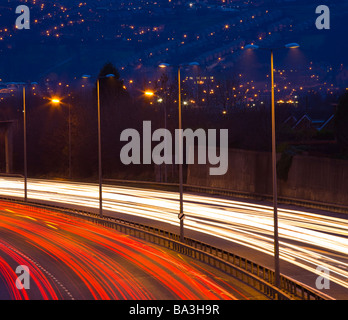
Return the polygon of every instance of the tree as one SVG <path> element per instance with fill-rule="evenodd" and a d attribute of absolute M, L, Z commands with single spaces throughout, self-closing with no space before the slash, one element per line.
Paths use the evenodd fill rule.
<path fill-rule="evenodd" d="M 337 141 L 341 148 L 344 154 L 348 154 L 348 90 L 346 90 L 346 91 L 341 97 L 337 106 L 334 123 L 335 125 L 335 132 Z"/>
<path fill-rule="evenodd" d="M 105 175 L 110 177 L 122 171 L 121 169 L 122 165 L 119 158 L 120 148 L 121 148 L 120 137 L 121 132 L 125 129 L 134 127 L 139 114 L 134 103 L 133 102 L 116 67 L 111 63 L 106 63 L 100 71 L 99 75 L 100 81 L 100 93 L 101 115 L 102 146 L 103 168 L 103 172 Z M 112 77 L 105 77 L 110 74 L 115 75 Z"/>
<path fill-rule="evenodd" d="M 100 71 L 98 76 L 100 80 L 100 96 L 103 101 L 104 106 L 104 110 L 111 109 L 109 110 L 114 111 L 121 112 L 123 107 L 129 107 L 129 102 L 130 96 L 125 86 L 123 81 L 120 76 L 119 72 L 115 66 L 111 63 L 106 63 Z M 108 75 L 113 75 L 112 77 L 108 77 Z"/>

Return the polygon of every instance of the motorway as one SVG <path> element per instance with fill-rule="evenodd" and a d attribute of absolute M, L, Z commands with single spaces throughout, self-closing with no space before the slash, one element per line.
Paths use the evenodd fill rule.
<path fill-rule="evenodd" d="M 317 267 L 324 267 L 328 270 L 329 287 L 323 288 L 322 292 L 337 299 L 348 299 L 348 222 L 345 215 L 297 208 L 281 207 L 279 211 L 279 232 L 281 267 L 281 273 L 303 283 L 315 288 L 318 276 L 324 275 Z M 269 267 L 273 268 L 273 211 L 272 206 L 265 203 L 237 200 L 223 197 L 189 193 L 184 193 L 185 235 L 217 246 Z M 168 230 L 178 232 L 178 218 L 179 198 L 177 192 L 104 185 L 103 190 L 103 202 L 104 214 L 111 215 L 168 229 Z M 28 184 L 28 198 L 33 201 L 39 201 L 63 204 L 67 206 L 86 208 L 97 211 L 98 205 L 98 185 L 31 179 Z M 14 197 L 23 198 L 23 181 L 19 179 L 0 179 L 0 195 Z"/>
<path fill-rule="evenodd" d="M 0 200 L 0 300 L 146 300 L 235 300 L 266 299 L 260 293 L 214 269 L 181 255 L 123 234 L 109 228 L 102 227 L 82 219 L 72 218 L 68 215 L 7 202 Z M 16 268 L 23 265 L 28 267 L 29 273 L 28 288 L 17 289 L 16 280 L 22 272 L 16 272 Z M 23 279 L 22 284 L 27 285 Z"/>

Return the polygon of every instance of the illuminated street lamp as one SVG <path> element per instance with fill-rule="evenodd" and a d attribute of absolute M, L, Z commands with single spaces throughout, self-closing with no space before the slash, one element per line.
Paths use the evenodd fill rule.
<path fill-rule="evenodd" d="M 61 100 L 57 98 L 52 98 L 51 101 L 53 104 L 60 104 L 61 102 Z"/>
<path fill-rule="evenodd" d="M 275 112 L 274 89 L 274 57 L 273 53 L 275 50 L 287 48 L 290 49 L 300 48 L 300 45 L 296 43 L 289 43 L 282 47 L 273 48 L 269 48 L 259 47 L 258 45 L 250 44 L 245 46 L 245 49 L 259 49 L 266 50 L 270 51 L 271 55 L 271 95 L 272 107 L 271 105 L 272 113 L 272 170 L 273 192 L 274 220 L 274 241 L 275 275 L 275 284 L 278 288 L 280 285 L 279 256 L 279 250 L 278 227 L 277 199 L 277 185 L 276 156 L 276 145 L 275 122 Z"/>
<path fill-rule="evenodd" d="M 190 67 L 199 66 L 199 62 L 192 62 L 185 64 L 180 64 L 172 67 L 177 67 L 178 77 L 178 99 L 179 121 L 179 182 L 180 204 L 180 211 L 178 216 L 180 220 L 180 241 L 184 243 L 184 226 L 183 224 L 185 216 L 183 212 L 183 175 L 182 164 L 183 160 L 182 139 L 182 118 L 181 87 L 181 67 Z M 161 68 L 167 68 L 172 65 L 165 63 L 160 63 L 159 66 Z"/>
<path fill-rule="evenodd" d="M 298 48 L 301 46 L 297 43 L 288 43 L 290 44 L 286 44 L 285 47 L 286 48 L 293 49 Z"/>

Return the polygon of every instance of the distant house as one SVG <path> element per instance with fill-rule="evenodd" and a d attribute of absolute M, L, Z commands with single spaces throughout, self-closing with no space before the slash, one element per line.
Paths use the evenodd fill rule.
<path fill-rule="evenodd" d="M 334 114 L 332 115 L 324 122 L 320 128 L 318 128 L 318 131 L 327 130 L 333 130 L 334 126 Z"/>
<path fill-rule="evenodd" d="M 302 130 L 313 129 L 315 128 L 313 122 L 313 120 L 306 114 L 305 113 L 292 127 L 292 129 L 298 130 Z"/>
<path fill-rule="evenodd" d="M 295 116 L 292 115 L 290 116 L 283 121 L 283 125 L 291 128 L 296 124 L 297 120 Z"/>
<path fill-rule="evenodd" d="M 333 127 L 334 114 L 332 115 L 327 119 L 312 119 L 309 115 L 305 114 L 300 119 L 296 121 L 296 118 L 292 116 L 288 118 L 283 123 L 287 122 L 288 124 L 295 123 L 292 125 L 292 129 L 297 130 L 312 130 L 321 131 L 325 129 L 332 129 Z"/>
<path fill-rule="evenodd" d="M 336 77 L 336 81 L 338 85 L 346 85 L 348 82 L 348 69 L 346 68 L 342 68 L 338 75 Z"/>

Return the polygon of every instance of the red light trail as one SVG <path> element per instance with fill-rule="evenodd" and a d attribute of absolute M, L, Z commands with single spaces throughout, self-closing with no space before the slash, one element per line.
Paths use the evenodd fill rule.
<path fill-rule="evenodd" d="M 136 300 L 160 300 L 173 299 L 184 300 L 205 299 L 247 299 L 247 293 L 231 284 L 226 278 L 222 279 L 198 263 L 189 263 L 188 259 L 177 254 L 137 239 L 127 236 L 112 229 L 102 227 L 81 219 L 77 219 L 48 210 L 36 209 L 22 205 L 0 202 L 0 299 L 41 299 L 45 300 L 68 299 L 87 299 L 104 300 L 113 299 Z M 16 286 L 16 280 L 19 275 L 14 272 L 17 265 L 27 265 L 30 271 L 30 289 L 19 290 Z"/>

